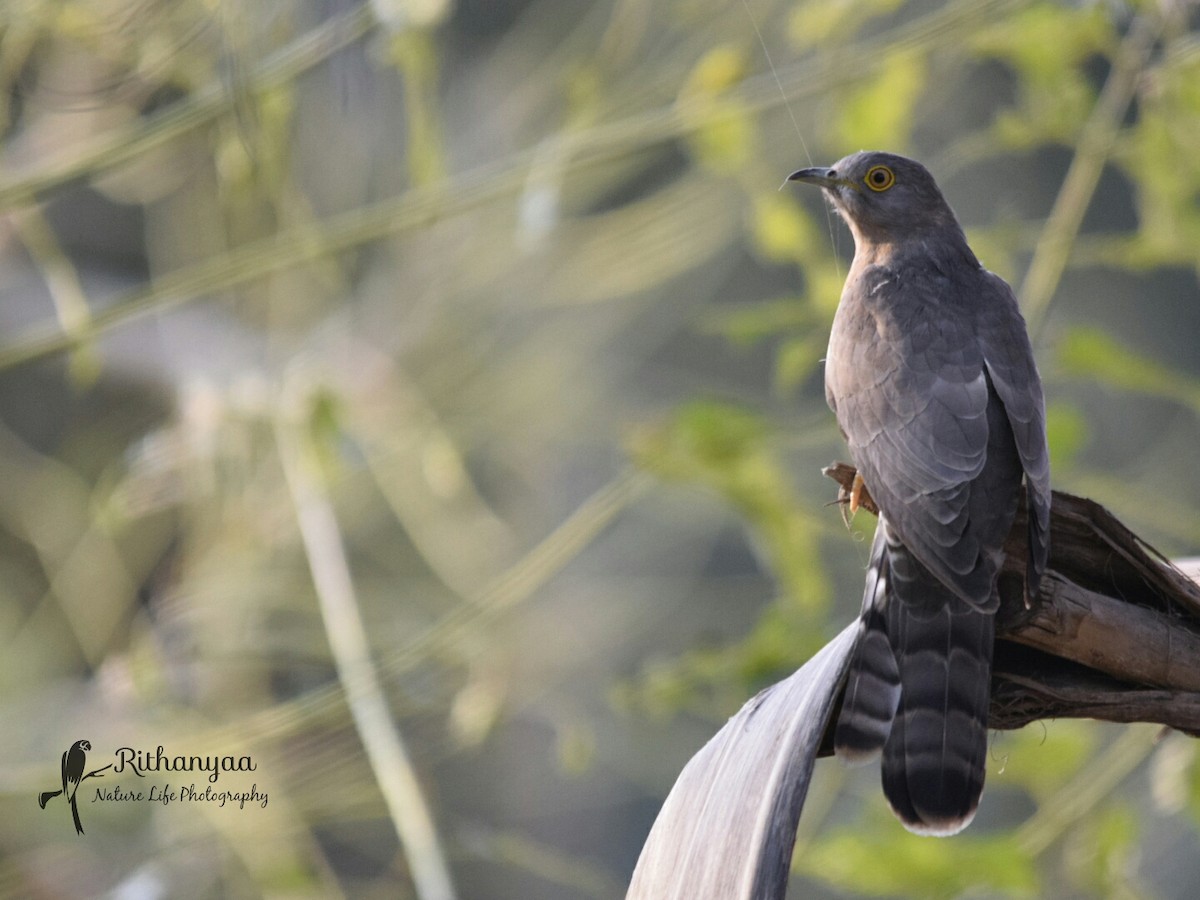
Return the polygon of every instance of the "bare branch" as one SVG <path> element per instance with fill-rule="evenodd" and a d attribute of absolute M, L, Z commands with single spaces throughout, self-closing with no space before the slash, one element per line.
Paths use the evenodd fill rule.
<path fill-rule="evenodd" d="M 1022 585 L 1026 550 L 1024 510 L 1019 513 L 1008 542 L 1006 564 L 1000 580 L 1001 601 L 989 723 L 992 728 L 1011 730 L 1041 718 L 1084 717 L 1126 723 L 1141 721 L 1163 724 L 1188 732 L 1200 732 L 1200 586 L 1093 501 L 1056 491 L 1052 497 L 1051 554 L 1046 575 L 1030 610 L 1024 607 Z M 848 491 L 856 472 L 852 466 L 836 462 L 823 471 L 840 485 L 839 496 Z M 873 502 L 861 506 L 875 513 Z"/>

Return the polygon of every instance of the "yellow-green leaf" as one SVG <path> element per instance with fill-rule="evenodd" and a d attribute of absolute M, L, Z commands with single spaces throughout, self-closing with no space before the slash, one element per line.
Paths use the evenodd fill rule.
<path fill-rule="evenodd" d="M 845 146 L 869 148 L 901 148 L 906 145 L 914 122 L 913 110 L 917 99 L 925 84 L 927 67 L 924 57 L 913 52 L 903 51 L 890 54 L 877 74 L 844 101 L 837 127 L 838 134 Z"/>

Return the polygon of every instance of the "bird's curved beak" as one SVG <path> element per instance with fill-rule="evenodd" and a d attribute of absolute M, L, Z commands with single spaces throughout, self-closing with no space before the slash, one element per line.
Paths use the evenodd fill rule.
<path fill-rule="evenodd" d="M 841 180 L 836 178 L 833 169 L 825 167 L 813 167 L 801 169 L 792 173 L 787 177 L 787 181 L 797 181 L 814 184 L 824 187 L 834 187 L 840 184 Z"/>

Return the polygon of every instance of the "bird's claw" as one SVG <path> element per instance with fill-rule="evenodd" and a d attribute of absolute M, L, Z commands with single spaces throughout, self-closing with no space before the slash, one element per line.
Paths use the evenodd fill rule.
<path fill-rule="evenodd" d="M 861 475 L 856 471 L 854 477 L 853 483 L 849 493 L 848 506 L 849 516 L 852 518 L 860 506 L 865 483 Z"/>
<path fill-rule="evenodd" d="M 853 515 L 861 508 L 874 515 L 878 515 L 878 508 L 865 483 L 854 467 L 848 464 L 835 462 L 822 470 L 823 474 L 837 482 L 839 486 L 836 503 L 841 506 L 844 519 L 848 526 Z"/>
<path fill-rule="evenodd" d="M 861 476 L 856 471 L 851 485 L 848 489 L 844 486 L 839 488 L 839 501 L 842 506 L 842 517 L 846 528 L 850 527 L 857 512 L 862 505 L 865 483 Z"/>

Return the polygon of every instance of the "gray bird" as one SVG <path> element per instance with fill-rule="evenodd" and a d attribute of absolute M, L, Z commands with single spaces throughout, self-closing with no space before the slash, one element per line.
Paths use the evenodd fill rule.
<path fill-rule="evenodd" d="M 880 511 L 868 569 L 858 643 L 835 733 L 836 753 L 848 761 L 869 761 L 882 750 L 882 788 L 893 810 L 911 832 L 948 836 L 967 826 L 975 814 L 984 783 L 990 679 L 999 570 L 1024 481 L 1029 511 L 1026 599 L 1035 596 L 1047 560 L 1050 490 L 1043 394 L 1025 325 L 1009 285 L 981 266 L 930 173 L 918 162 L 890 153 L 860 151 L 827 168 L 803 168 L 788 179 L 818 185 L 854 234 L 855 253 L 833 323 L 825 367 L 825 391 L 861 478 L 851 496 L 852 509 L 864 484 Z"/>

